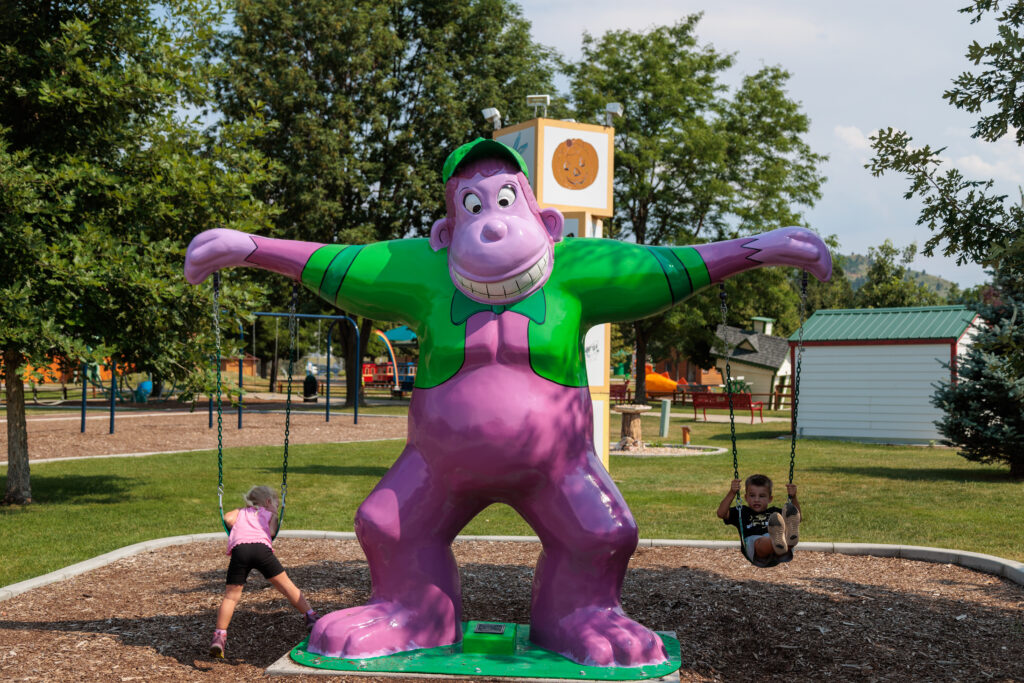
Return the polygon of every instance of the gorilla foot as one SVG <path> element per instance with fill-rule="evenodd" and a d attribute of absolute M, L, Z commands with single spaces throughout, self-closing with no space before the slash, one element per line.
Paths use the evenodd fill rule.
<path fill-rule="evenodd" d="M 437 647 L 456 643 L 462 635 L 451 601 L 445 595 L 443 600 L 424 601 L 424 606 L 413 609 L 396 602 L 382 601 L 337 611 L 321 617 L 312 630 L 308 647 L 309 651 L 327 656 L 359 659 L 382 656 L 416 649 Z"/>
<path fill-rule="evenodd" d="M 661 639 L 652 631 L 625 616 L 620 608 L 584 607 L 576 610 L 564 617 L 550 623 L 538 623 L 534 621 L 531 625 L 531 640 L 540 646 L 559 653 L 581 664 L 597 666 L 634 667 L 664 663 L 668 657 Z"/>

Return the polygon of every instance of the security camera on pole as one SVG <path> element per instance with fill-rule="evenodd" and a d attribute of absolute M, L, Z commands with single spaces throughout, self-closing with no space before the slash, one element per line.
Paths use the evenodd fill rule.
<path fill-rule="evenodd" d="M 545 118 L 551 97 L 542 94 L 527 96 L 527 103 L 539 117 L 519 124 L 502 128 L 499 111 L 491 107 L 482 111 L 484 118 L 494 125 L 493 138 L 510 146 L 520 153 L 528 166 L 530 183 L 540 207 L 559 209 L 565 218 L 563 234 L 566 239 L 603 237 L 603 219 L 613 216 L 614 140 L 613 116 L 622 116 L 623 108 L 620 103 L 609 103 L 606 108 L 606 125 L 581 124 L 570 120 L 557 120 Z M 611 328 L 607 323 L 592 328 L 585 334 L 584 349 L 594 417 L 594 442 L 597 453 L 607 469 L 609 448 L 610 364 Z"/>

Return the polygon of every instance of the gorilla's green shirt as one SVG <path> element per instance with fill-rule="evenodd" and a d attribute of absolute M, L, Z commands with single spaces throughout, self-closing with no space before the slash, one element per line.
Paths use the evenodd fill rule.
<path fill-rule="evenodd" d="M 587 330 L 600 323 L 634 321 L 663 311 L 710 283 L 709 272 L 698 252 L 693 247 L 650 247 L 602 239 L 570 238 L 555 245 L 553 271 L 544 288 L 512 306 L 495 306 L 474 302 L 455 288 L 448 271 L 447 248 L 435 253 L 425 238 L 388 241 L 362 246 L 327 245 L 314 252 L 301 273 L 303 284 L 340 308 L 372 319 L 402 322 L 414 330 L 420 340 L 420 359 L 415 385 L 418 389 L 434 387 L 453 377 L 464 363 L 466 322 L 475 312 L 490 310 L 499 315 L 508 310 L 529 317 L 528 331 L 531 367 L 539 376 L 566 386 L 583 387 L 587 382 L 582 340 Z"/>

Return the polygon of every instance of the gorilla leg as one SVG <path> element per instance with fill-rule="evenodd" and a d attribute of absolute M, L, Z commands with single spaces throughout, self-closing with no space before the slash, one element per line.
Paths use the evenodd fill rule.
<path fill-rule="evenodd" d="M 459 502 L 446 487 L 444 478 L 432 471 L 421 453 L 410 444 L 358 509 L 355 524 L 357 536 L 368 560 L 372 583 L 372 599 L 365 605 L 338 611 L 322 617 L 312 631 L 309 651 L 334 657 L 365 658 L 456 643 L 461 637 L 461 599 L 458 570 L 450 546 L 456 534 L 483 506 L 474 502 Z"/>
<path fill-rule="evenodd" d="M 626 616 L 620 605 L 620 592 L 627 565 L 638 541 L 637 527 L 628 508 L 608 474 L 594 457 L 581 458 L 578 466 L 553 479 L 543 491 L 517 503 L 516 507 L 539 535 L 544 547 L 536 569 L 532 599 L 531 640 L 541 646 L 558 652 L 580 663 L 604 666 L 636 666 L 663 662 L 668 658 L 663 645 L 655 633 Z"/>

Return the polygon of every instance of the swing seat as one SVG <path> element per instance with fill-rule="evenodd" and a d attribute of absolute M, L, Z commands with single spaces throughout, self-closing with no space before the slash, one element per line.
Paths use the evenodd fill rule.
<path fill-rule="evenodd" d="M 766 558 L 758 558 L 748 556 L 742 540 L 741 541 L 741 554 L 754 566 L 760 568 L 768 568 L 776 566 L 779 564 L 791 561 L 793 558 L 793 552 L 790 548 L 784 555 L 776 555 Z"/>
<path fill-rule="evenodd" d="M 750 553 L 748 556 L 747 542 L 742 530 L 743 522 L 742 512 L 737 507 L 739 525 L 736 527 L 739 537 L 740 549 L 741 553 L 746 560 L 756 567 L 761 568 L 770 568 L 782 563 L 788 562 L 793 559 L 793 552 L 791 548 L 785 553 L 781 555 L 775 554 L 769 557 L 763 558 L 758 558 Z M 786 506 L 791 505 L 787 501 Z"/>

